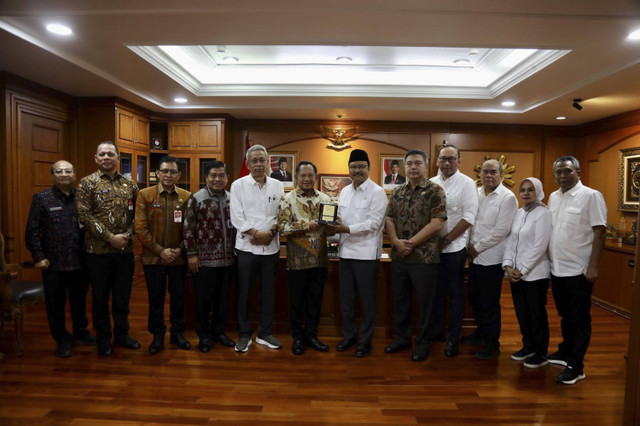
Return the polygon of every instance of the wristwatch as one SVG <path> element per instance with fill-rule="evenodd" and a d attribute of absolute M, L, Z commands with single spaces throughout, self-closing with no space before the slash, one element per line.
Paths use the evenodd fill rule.
<path fill-rule="evenodd" d="M 272 236 L 275 237 L 277 233 L 277 230 L 274 228 L 272 228 L 270 232 L 271 232 Z"/>
<path fill-rule="evenodd" d="M 127 232 L 126 234 L 130 241 L 133 239 L 133 233 L 131 232 Z"/>
<path fill-rule="evenodd" d="M 450 244 L 451 244 L 451 242 L 448 238 L 444 238 L 443 240 L 443 244 L 446 246 Z"/>

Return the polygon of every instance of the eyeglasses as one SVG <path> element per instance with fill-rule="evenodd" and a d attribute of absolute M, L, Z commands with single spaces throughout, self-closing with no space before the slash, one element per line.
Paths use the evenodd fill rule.
<path fill-rule="evenodd" d="M 454 162 L 459 158 L 455 157 L 451 156 L 452 157 L 438 157 L 438 160 L 442 162 Z"/>
<path fill-rule="evenodd" d="M 258 164 L 258 163 L 262 164 L 266 163 L 266 159 L 264 158 L 253 158 L 249 161 L 253 164 Z"/>
<path fill-rule="evenodd" d="M 160 169 L 159 172 L 166 175 L 167 174 L 174 176 L 179 174 L 180 172 L 179 170 L 173 169 Z"/>
<path fill-rule="evenodd" d="M 368 165 L 349 165 L 349 169 L 352 170 L 366 170 L 368 167 Z"/>
<path fill-rule="evenodd" d="M 75 172 L 74 171 L 73 169 L 55 169 L 54 172 L 54 174 L 59 175 L 68 174 L 66 175 L 71 175 Z"/>

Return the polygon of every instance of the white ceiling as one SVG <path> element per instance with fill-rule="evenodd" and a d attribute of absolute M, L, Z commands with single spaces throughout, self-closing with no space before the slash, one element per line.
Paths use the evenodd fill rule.
<path fill-rule="evenodd" d="M 237 118 L 334 119 L 339 114 L 350 120 L 388 120 L 575 125 L 640 108 L 640 41 L 627 41 L 627 34 L 640 28 L 640 0 L 541 0 L 537 1 L 391 0 L 232 0 L 38 1 L 3 0 L 0 4 L 0 68 L 74 96 L 118 96 L 157 112 L 210 112 L 230 114 Z M 501 69 L 501 61 L 508 53 L 507 49 L 534 49 L 538 51 L 510 69 Z M 187 51 L 205 74 L 189 73 L 174 58 Z M 55 36 L 44 29 L 48 23 L 63 23 L 74 30 L 70 37 Z M 223 65 L 223 56 L 237 56 L 241 61 L 235 65 Z M 351 64 L 333 64 L 337 55 L 353 57 Z M 466 55 L 470 65 L 451 65 L 452 59 Z M 573 98 L 584 98 L 582 112 L 571 107 Z M 172 60 L 168 50 L 156 46 L 182 46 Z M 187 104 L 175 104 L 176 96 L 187 98 Z M 516 101 L 514 107 L 502 107 L 504 100 Z M 554 120 L 559 114 L 568 117 L 563 121 Z M 478 55 L 469 55 L 469 49 L 478 49 Z"/>

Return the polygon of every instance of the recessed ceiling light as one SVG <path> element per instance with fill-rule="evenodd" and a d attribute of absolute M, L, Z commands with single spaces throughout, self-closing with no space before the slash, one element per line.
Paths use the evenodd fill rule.
<path fill-rule="evenodd" d="M 469 65 L 472 63 L 467 59 L 457 59 L 452 62 L 456 65 Z"/>
<path fill-rule="evenodd" d="M 556 120 L 564 120 L 567 118 L 564 116 L 558 116 L 557 115 Z"/>
<path fill-rule="evenodd" d="M 515 105 L 515 102 L 513 101 L 503 101 L 501 104 L 502 106 L 507 107 L 511 107 Z"/>
<path fill-rule="evenodd" d="M 342 57 L 337 57 L 336 60 L 339 63 L 350 63 L 352 62 L 352 58 L 351 57 L 341 56 Z"/>
<path fill-rule="evenodd" d="M 178 97 L 174 98 L 174 100 L 176 103 L 186 103 L 187 101 L 187 99 L 182 97 Z"/>
<path fill-rule="evenodd" d="M 227 64 L 234 64 L 239 62 L 239 58 L 232 56 L 227 56 L 223 58 L 223 62 Z"/>
<path fill-rule="evenodd" d="M 70 35 L 72 34 L 72 30 L 68 27 L 60 24 L 50 24 L 45 27 L 48 31 L 58 35 Z"/>
<path fill-rule="evenodd" d="M 637 41 L 635 40 L 640 40 L 640 29 L 638 30 L 636 30 L 630 33 L 627 38 L 630 40 Z"/>

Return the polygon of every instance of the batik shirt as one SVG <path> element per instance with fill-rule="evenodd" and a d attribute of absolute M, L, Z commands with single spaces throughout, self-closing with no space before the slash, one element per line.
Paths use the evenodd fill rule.
<path fill-rule="evenodd" d="M 409 239 L 415 235 L 435 218 L 447 220 L 446 199 L 444 190 L 438 185 L 424 178 L 419 184 L 412 188 L 409 181 L 392 191 L 387 209 L 386 216 L 393 219 L 398 239 Z M 413 249 L 409 255 L 403 258 L 399 257 L 394 246 L 391 252 L 392 260 L 412 264 L 424 263 L 429 264 L 439 262 L 439 252 L 437 242 L 437 235 L 434 236 Z"/>
<path fill-rule="evenodd" d="M 133 240 L 123 249 L 117 249 L 110 246 L 109 241 L 114 235 L 122 233 L 133 232 L 133 225 L 138 187 L 134 181 L 116 172 L 112 179 L 101 171 L 97 171 L 81 179 L 78 186 L 77 203 L 80 222 L 86 227 L 85 244 L 86 253 L 95 254 L 120 253 L 133 253 Z"/>
<path fill-rule="evenodd" d="M 83 238 L 78 219 L 78 213 L 76 205 L 76 190 L 72 189 L 69 196 L 56 187 L 53 188 L 34 194 L 29 213 L 25 235 L 26 247 L 31 252 L 33 259 L 36 263 L 48 258 L 50 263 L 49 270 L 54 271 L 69 271 L 82 269 Z"/>
<path fill-rule="evenodd" d="M 304 195 L 304 191 L 299 187 L 284 195 L 279 203 L 277 216 L 279 232 L 287 236 L 287 270 L 298 270 L 328 266 L 326 234 L 323 229 L 316 231 L 309 231 L 309 222 L 318 220 L 320 203 L 331 203 L 329 196 L 314 189 L 314 195 L 310 197 Z"/>

